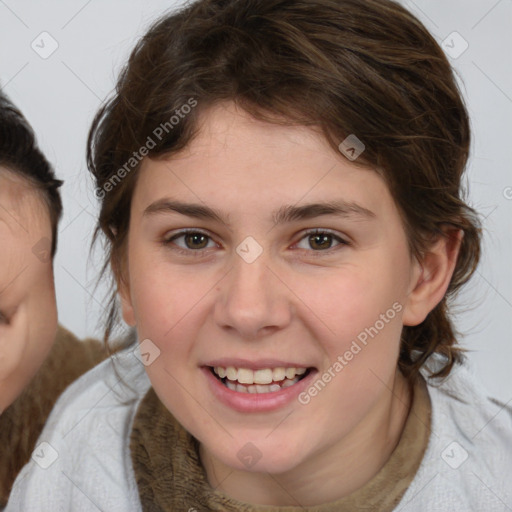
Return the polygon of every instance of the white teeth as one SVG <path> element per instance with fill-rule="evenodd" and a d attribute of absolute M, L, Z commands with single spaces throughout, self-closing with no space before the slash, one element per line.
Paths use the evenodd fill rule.
<path fill-rule="evenodd" d="M 285 377 L 286 369 L 283 367 L 278 367 L 273 369 L 272 380 L 277 382 L 283 380 Z"/>
<path fill-rule="evenodd" d="M 228 379 L 233 381 L 237 380 L 237 376 L 238 372 L 236 368 L 232 367 L 227 367 L 226 370 L 226 375 Z"/>
<path fill-rule="evenodd" d="M 248 369 L 240 368 L 239 367 L 236 379 L 239 383 L 248 384 L 253 384 L 254 382 L 253 378 L 255 373 Z"/>
<path fill-rule="evenodd" d="M 282 387 L 278 384 L 273 384 L 271 385 L 252 385 L 247 387 L 247 389 L 249 393 L 257 393 L 264 394 L 266 393 L 279 391 Z"/>
<path fill-rule="evenodd" d="M 297 368 L 287 368 L 281 367 L 260 369 L 255 371 L 245 368 L 237 368 L 231 367 L 214 367 L 214 373 L 224 380 L 223 382 L 230 390 L 242 393 L 261 394 L 276 392 L 293 385 L 299 381 L 300 377 L 306 373 L 307 369 L 303 367 Z"/>
<path fill-rule="evenodd" d="M 272 382 L 273 378 L 273 373 L 272 369 L 262 369 L 254 372 L 253 382 L 257 384 L 269 384 Z M 239 371 L 240 373 L 240 368 Z"/>
<path fill-rule="evenodd" d="M 293 379 L 295 375 L 296 371 L 296 368 L 287 368 L 285 372 L 286 377 L 289 379 Z"/>
<path fill-rule="evenodd" d="M 252 384 L 263 385 L 284 381 L 284 379 L 293 379 L 297 376 L 303 375 L 307 370 L 307 368 L 300 368 L 290 367 L 292 368 L 277 367 L 273 369 L 269 368 L 261 369 L 255 371 L 245 368 L 237 368 L 229 366 L 230 367 L 215 367 L 214 372 L 221 378 L 227 377 L 228 380 L 233 381 L 237 381 L 241 384 L 254 385 Z"/>
<path fill-rule="evenodd" d="M 292 379 L 286 379 L 280 384 L 274 383 L 270 385 L 259 385 L 261 384 L 246 385 L 230 381 L 229 379 L 225 379 L 224 383 L 228 388 L 234 391 L 244 393 L 257 394 L 255 393 L 263 394 L 275 392 L 279 391 L 284 388 L 290 387 L 299 381 L 299 377 L 297 376 Z"/>
<path fill-rule="evenodd" d="M 294 384 L 300 380 L 297 378 L 295 378 L 291 380 L 287 379 L 281 384 L 282 388 L 285 388 L 290 386 Z"/>
<path fill-rule="evenodd" d="M 298 377 L 292 380 L 286 379 L 281 385 L 274 383 L 270 385 L 261 385 L 257 384 L 255 385 L 245 386 L 241 384 L 235 384 L 229 381 L 230 380 L 226 381 L 226 385 L 231 389 L 240 392 L 253 394 L 258 393 L 262 394 L 274 392 L 279 391 L 283 388 L 289 387 L 299 381 Z"/>

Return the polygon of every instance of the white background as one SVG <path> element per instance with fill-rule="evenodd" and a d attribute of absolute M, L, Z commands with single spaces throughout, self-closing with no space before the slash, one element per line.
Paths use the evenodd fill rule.
<path fill-rule="evenodd" d="M 102 335 L 100 320 L 105 289 L 93 290 L 98 271 L 98 258 L 88 258 L 97 207 L 85 162 L 86 135 L 94 114 L 102 101 L 112 90 L 116 76 L 134 44 L 151 21 L 178 2 L 158 0 L 58 1 L 0 0 L 0 84 L 33 125 L 41 147 L 55 167 L 58 177 L 66 181 L 63 188 L 64 216 L 60 226 L 59 247 L 55 263 L 58 304 L 60 322 L 81 337 Z M 462 345 L 471 350 L 469 360 L 486 388 L 506 402 L 512 399 L 512 338 L 512 245 L 511 238 L 512 198 L 511 147 L 512 93 L 511 57 L 512 47 L 512 0 L 417 0 L 402 2 L 419 17 L 440 43 L 447 38 L 454 51 L 459 52 L 465 43 L 452 32 L 457 31 L 469 45 L 465 52 L 451 60 L 458 73 L 471 116 L 474 141 L 468 172 L 470 202 L 485 217 L 484 258 L 474 279 L 461 298 L 457 324 L 464 335 Z M 48 59 L 42 59 L 30 46 L 46 30 L 58 43 L 58 48 Z"/>

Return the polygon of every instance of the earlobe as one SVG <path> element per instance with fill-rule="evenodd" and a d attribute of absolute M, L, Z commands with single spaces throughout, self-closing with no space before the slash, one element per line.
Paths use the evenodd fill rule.
<path fill-rule="evenodd" d="M 110 261 L 115 280 L 117 287 L 117 292 L 121 302 L 122 317 L 128 326 L 135 327 L 136 323 L 129 282 L 128 269 L 127 261 L 121 256 L 120 258 L 117 253 L 112 255 Z M 111 229 L 114 233 L 114 228 Z"/>
<path fill-rule="evenodd" d="M 122 316 L 124 320 L 129 326 L 134 327 L 136 324 L 134 311 L 129 282 L 125 278 L 125 273 L 123 265 L 115 265 L 113 268 L 119 296 L 121 302 Z"/>
<path fill-rule="evenodd" d="M 411 288 L 403 315 L 403 324 L 409 326 L 419 325 L 443 298 L 450 283 L 455 267 L 463 235 L 463 231 L 451 228 L 444 231 L 427 251 L 420 261 L 416 261 L 411 283 Z"/>
<path fill-rule="evenodd" d="M 129 289 L 129 287 L 125 285 L 118 286 L 118 293 L 120 298 L 122 311 L 122 316 L 125 322 L 131 327 L 135 327 L 136 323 L 135 318 L 133 306 Z"/>

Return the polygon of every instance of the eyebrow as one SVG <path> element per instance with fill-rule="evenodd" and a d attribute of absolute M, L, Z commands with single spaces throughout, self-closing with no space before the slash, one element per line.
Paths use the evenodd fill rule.
<path fill-rule="evenodd" d="M 274 224 L 278 225 L 296 221 L 312 219 L 317 217 L 330 215 L 359 220 L 369 220 L 376 217 L 375 213 L 364 207 L 354 202 L 348 202 L 340 200 L 321 203 L 312 203 L 300 206 L 290 205 L 285 205 L 272 213 L 272 219 Z M 216 221 L 230 227 L 229 223 L 220 211 L 201 204 L 193 203 L 186 203 L 165 198 L 156 201 L 147 207 L 143 213 L 144 217 L 158 214 L 175 212 L 182 215 L 199 219 Z"/>

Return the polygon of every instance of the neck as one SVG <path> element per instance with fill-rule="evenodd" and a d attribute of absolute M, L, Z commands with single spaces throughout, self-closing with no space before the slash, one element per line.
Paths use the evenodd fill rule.
<path fill-rule="evenodd" d="M 215 489 L 224 493 L 235 500 L 260 505 L 289 506 L 312 506 L 335 501 L 348 495 L 362 487 L 374 477 L 385 464 L 398 444 L 407 418 L 411 403 L 411 390 L 405 378 L 397 371 L 393 382 L 384 384 L 381 398 L 377 403 L 351 432 L 335 444 L 309 458 L 291 470 L 281 474 L 258 473 L 236 470 L 224 464 L 214 456 L 201 444 L 200 455 L 210 485 Z"/>

